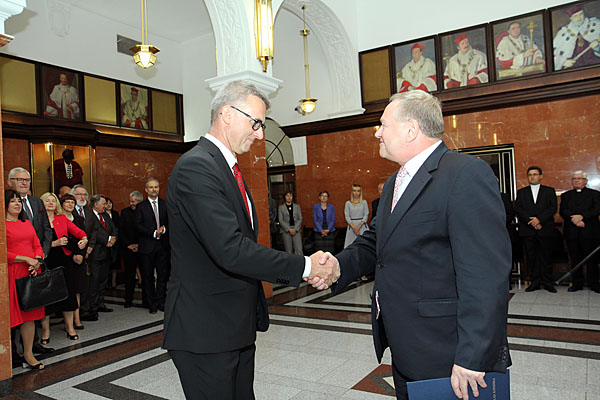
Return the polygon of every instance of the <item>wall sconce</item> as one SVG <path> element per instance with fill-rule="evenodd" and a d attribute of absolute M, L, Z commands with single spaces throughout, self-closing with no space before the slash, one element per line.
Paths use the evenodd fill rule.
<path fill-rule="evenodd" d="M 300 100 L 300 109 L 303 111 L 301 112 L 296 109 L 301 115 L 309 114 L 314 111 L 316 107 L 316 103 L 317 99 L 310 97 L 310 87 L 309 72 L 308 53 L 308 49 L 307 36 L 309 35 L 310 31 L 306 29 L 305 15 L 305 11 L 306 5 L 302 5 L 303 14 L 303 18 L 304 28 L 299 32 L 303 36 L 304 54 L 305 80 L 306 98 Z"/>
<path fill-rule="evenodd" d="M 147 11 L 146 0 L 141 0 L 141 15 L 142 43 L 139 45 L 133 46 L 130 50 L 135 53 L 133 57 L 136 64 L 145 69 L 149 68 L 155 64 L 157 58 L 155 54 L 160 51 L 157 47 L 147 44 L 148 34 Z"/>
<path fill-rule="evenodd" d="M 262 64 L 263 72 L 267 72 L 268 61 L 273 59 L 273 25 L 272 2 L 271 0 L 255 0 L 255 30 L 257 53 L 257 58 Z"/>

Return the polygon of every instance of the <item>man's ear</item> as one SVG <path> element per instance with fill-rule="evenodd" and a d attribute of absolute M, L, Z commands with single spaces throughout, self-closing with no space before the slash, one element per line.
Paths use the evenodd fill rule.
<path fill-rule="evenodd" d="M 232 111 L 231 107 L 225 106 L 224 105 L 221 109 L 220 114 L 223 121 L 226 125 L 230 125 L 231 124 L 232 116 Z"/>
<path fill-rule="evenodd" d="M 420 128 L 418 123 L 417 121 L 413 119 L 409 119 L 408 122 L 409 126 L 409 130 L 407 134 L 407 141 L 410 142 L 414 140 L 418 137 L 418 133 L 420 132 Z"/>

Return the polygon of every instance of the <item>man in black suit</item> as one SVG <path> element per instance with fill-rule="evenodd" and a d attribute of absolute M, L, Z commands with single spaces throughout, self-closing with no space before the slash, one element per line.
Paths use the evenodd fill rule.
<path fill-rule="evenodd" d="M 371 224 L 375 217 L 376 217 L 381 195 L 383 190 L 384 184 L 384 182 L 380 182 L 377 186 L 379 197 L 372 201 L 371 206 L 372 213 L 371 214 Z"/>
<path fill-rule="evenodd" d="M 89 294 L 89 309 L 88 314 L 84 320 L 91 321 L 98 321 L 98 312 L 112 312 L 113 310 L 107 307 L 104 302 L 104 292 L 108 279 L 111 260 L 111 248 L 117 240 L 118 230 L 106 212 L 106 199 L 104 195 L 100 194 L 95 194 L 90 200 L 93 212 L 93 219 L 97 225 L 97 230 L 96 243 L 90 255 L 91 260 Z"/>
<path fill-rule="evenodd" d="M 31 178 L 30 172 L 21 167 L 15 167 L 8 173 L 8 180 L 9 186 L 17 192 L 21 197 L 23 207 L 27 219 L 32 223 L 43 250 L 44 259 L 49 254 L 51 247 L 53 234 L 45 207 L 41 199 L 30 194 Z M 39 343 L 39 336 L 36 328 L 34 336 L 34 342 L 33 349 L 34 353 L 45 354 L 54 352 L 54 348 L 44 347 Z M 12 337 L 15 338 L 17 343 L 20 339 L 20 335 L 13 334 Z M 13 353 L 14 359 L 20 359 L 17 354 Z M 15 349 L 20 346 L 16 343 Z"/>
<path fill-rule="evenodd" d="M 519 220 L 519 236 L 523 238 L 525 249 L 527 265 L 531 273 L 532 281 L 531 285 L 526 288 L 527 292 L 535 291 L 543 286 L 549 292 L 556 293 L 552 280 L 552 266 L 551 262 L 553 237 L 557 234 L 554 225 L 554 215 L 557 210 L 557 200 L 554 188 L 541 185 L 542 175 L 542 169 L 537 166 L 530 166 L 527 171 L 529 186 L 522 188 L 518 190 L 514 208 Z"/>
<path fill-rule="evenodd" d="M 319 264 L 321 253 L 308 257 L 288 254 L 257 244 L 258 230 L 256 207 L 242 177 L 237 162 L 237 155 L 248 152 L 254 141 L 263 138 L 265 116 L 269 101 L 255 86 L 237 80 L 226 85 L 216 94 L 211 106 L 211 126 L 207 135 L 199 140 L 197 145 L 178 160 L 170 176 L 167 191 L 167 206 L 169 215 L 172 270 L 165 308 L 164 335 L 163 347 L 168 350 L 177 368 L 186 397 L 196 399 L 245 400 L 254 399 L 253 386 L 256 330 L 265 331 L 268 327 L 268 313 L 261 280 L 298 286 L 303 278 L 312 279 L 318 274 L 330 283 L 336 279 L 338 270 L 333 267 Z"/>
<path fill-rule="evenodd" d="M 136 214 L 139 245 L 138 249 L 140 260 L 140 269 L 142 277 L 143 294 L 148 305 L 150 314 L 156 314 L 158 309 L 164 312 L 167 284 L 170 273 L 170 253 L 167 206 L 166 201 L 158 197 L 160 190 L 160 182 L 154 178 L 148 178 L 145 184 L 145 188 L 148 198 L 137 205 Z M 154 270 L 156 270 L 156 287 L 154 280 Z"/>
<path fill-rule="evenodd" d="M 478 385 L 485 388 L 484 373 L 490 371 L 505 372 L 510 363 L 506 337 L 508 302 L 508 280 L 511 269 L 510 243 L 505 226 L 505 214 L 496 179 L 490 167 L 483 161 L 471 156 L 450 151 L 442 141 L 444 126 L 440 103 L 435 97 L 420 90 L 393 95 L 381 118 L 381 126 L 374 136 L 380 140 L 380 155 L 399 164 L 401 168 L 386 181 L 374 225 L 334 258 L 329 258 L 334 266 L 339 260 L 342 276 L 331 289 L 335 294 L 362 275 L 375 272 L 375 282 L 372 294 L 372 326 L 377 358 L 380 362 L 387 346 L 391 349 L 393 374 L 397 399 L 408 399 L 406 381 L 430 379 L 451 376 L 451 385 L 456 395 L 464 399 L 468 397 L 467 386 L 478 396 Z"/>
<path fill-rule="evenodd" d="M 580 262 L 600 245 L 600 192 L 586 187 L 587 183 L 587 177 L 585 172 L 578 170 L 573 173 L 572 178 L 573 189 L 561 194 L 560 214 L 564 220 L 563 233 L 566 241 L 572 268 Z M 598 262 L 600 258 L 596 252 L 587 262 L 587 283 L 591 290 L 600 293 L 600 285 L 598 279 Z M 583 268 L 579 268 L 572 276 L 572 285 L 567 291 L 571 292 L 582 290 L 584 283 Z"/>
<path fill-rule="evenodd" d="M 139 262 L 139 241 L 137 229 L 137 217 L 136 213 L 137 205 L 143 201 L 143 196 L 141 192 L 134 190 L 129 194 L 129 207 L 122 209 L 119 227 L 119 237 L 123 250 L 123 256 L 125 272 L 125 280 L 124 307 L 128 308 L 132 307 L 133 297 L 136 281 L 135 277 Z"/>

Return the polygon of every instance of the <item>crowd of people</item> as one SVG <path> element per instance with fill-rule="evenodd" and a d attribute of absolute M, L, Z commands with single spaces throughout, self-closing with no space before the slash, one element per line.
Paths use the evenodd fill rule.
<path fill-rule="evenodd" d="M 51 316 L 62 316 L 67 339 L 79 341 L 84 321 L 98 321 L 101 313 L 113 312 L 104 301 L 105 288 L 115 288 L 123 259 L 125 280 L 124 308 L 132 307 L 136 281 L 142 285 L 142 304 L 152 315 L 165 308 L 166 287 L 170 272 L 170 253 L 166 201 L 159 197 L 160 183 L 156 178 L 148 178 L 145 183 L 146 199 L 136 189 L 129 194 L 129 206 L 119 213 L 113 209 L 113 201 L 101 193 L 89 197 L 88 188 L 78 183 L 67 191 L 62 186 L 59 195 L 49 192 L 37 197 L 31 195 L 31 176 L 28 170 L 17 166 L 8 173 L 9 189 L 4 192 L 5 203 L 11 328 L 13 343 L 13 366 L 40 370 L 45 367 L 33 355 L 52 353 L 50 323 Z M 22 310 L 18 298 L 15 279 L 40 273 L 40 268 L 54 269 L 62 266 L 67 292 L 67 299 L 28 311 Z"/>

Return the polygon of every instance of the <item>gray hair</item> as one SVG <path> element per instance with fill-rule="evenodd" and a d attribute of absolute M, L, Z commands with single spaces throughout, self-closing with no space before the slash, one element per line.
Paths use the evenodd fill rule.
<path fill-rule="evenodd" d="M 572 176 L 577 175 L 582 175 L 584 179 L 587 179 L 587 173 L 582 170 L 577 170 L 572 173 Z"/>
<path fill-rule="evenodd" d="M 106 197 L 102 194 L 96 194 L 92 196 L 90 200 L 90 204 L 94 205 L 99 203 L 101 199 L 105 199 L 106 201 Z"/>
<path fill-rule="evenodd" d="M 8 175 L 8 180 L 13 179 L 15 174 L 19 172 L 22 173 L 27 173 L 31 178 L 31 175 L 29 171 L 21 167 L 16 167 L 12 169 L 11 169 Z"/>
<path fill-rule="evenodd" d="M 211 107 L 211 126 L 214 124 L 218 117 L 220 110 L 227 105 L 245 105 L 247 100 L 248 96 L 252 95 L 258 97 L 265 105 L 266 109 L 269 109 L 270 103 L 267 97 L 254 85 L 245 81 L 234 81 L 227 84 L 220 89 L 212 100 Z"/>
<path fill-rule="evenodd" d="M 147 187 L 149 182 L 154 181 L 156 181 L 159 185 L 160 187 L 160 181 L 157 179 L 153 177 L 148 177 L 150 178 L 146 179 L 145 183 L 145 187 Z"/>
<path fill-rule="evenodd" d="M 75 194 L 75 190 L 78 188 L 83 188 L 89 194 L 88 188 L 81 184 L 75 184 L 71 190 L 70 189 L 70 194 L 73 195 Z"/>
<path fill-rule="evenodd" d="M 133 190 L 129 195 L 129 197 L 133 197 L 138 201 L 143 201 L 143 194 L 140 192 L 136 190 Z"/>
<path fill-rule="evenodd" d="M 399 120 L 403 118 L 407 119 L 413 119 L 417 121 L 421 130 L 427 137 L 435 139 L 442 139 L 444 131 L 444 123 L 440 101 L 435 97 L 430 94 L 420 90 L 414 90 L 409 92 L 397 93 L 391 96 L 389 102 L 399 100 L 398 106 L 394 115 L 395 120 Z"/>

